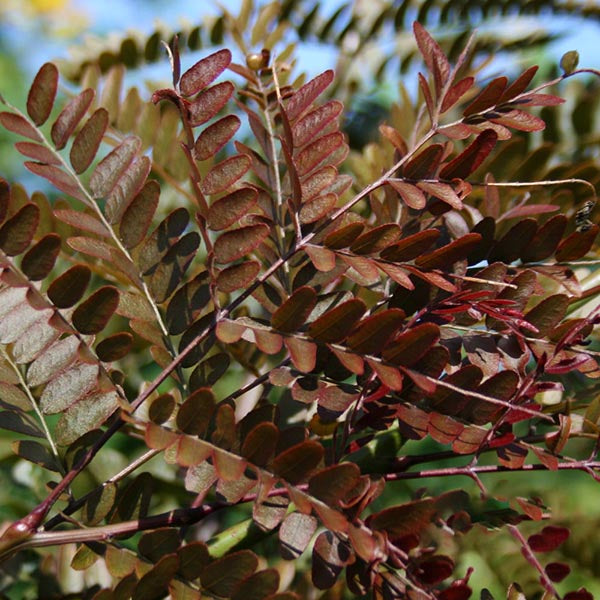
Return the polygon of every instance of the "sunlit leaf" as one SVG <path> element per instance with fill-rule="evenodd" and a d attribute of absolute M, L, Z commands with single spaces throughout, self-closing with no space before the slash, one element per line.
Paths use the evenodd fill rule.
<path fill-rule="evenodd" d="M 327 70 L 308 82 L 299 89 L 294 94 L 285 104 L 285 108 L 288 118 L 291 122 L 298 118 L 331 83 L 335 75 L 332 70 Z"/>
<path fill-rule="evenodd" d="M 91 165 L 98 151 L 108 124 L 109 116 L 105 108 L 98 108 L 90 117 L 86 122 L 75 138 L 71 147 L 70 154 L 70 161 L 76 173 L 82 173 Z"/>
<path fill-rule="evenodd" d="M 51 137 L 57 149 L 59 150 L 65 147 L 69 138 L 86 113 L 92 102 L 95 94 L 92 89 L 88 88 L 70 100 L 60 113 L 52 126 L 51 133 Z"/>
<path fill-rule="evenodd" d="M 179 84 L 182 95 L 187 96 L 192 96 L 210 84 L 225 70 L 231 61 L 231 51 L 224 49 L 216 52 L 202 59 L 196 63 L 182 75 Z"/>
<path fill-rule="evenodd" d="M 211 204 L 208 214 L 208 223 L 210 228 L 216 231 L 225 229 L 239 221 L 245 215 L 257 204 L 258 193 L 255 189 L 248 187 L 242 187 L 219 199 Z"/>
<path fill-rule="evenodd" d="M 102 198 L 108 196 L 113 189 L 124 172 L 128 169 L 134 158 L 141 148 L 141 140 L 137 137 L 131 136 L 126 138 L 104 158 L 96 166 L 90 178 L 89 185 L 92 192 L 95 198 Z"/>
<path fill-rule="evenodd" d="M 269 228 L 263 224 L 257 224 L 244 227 L 223 233 L 219 236 L 214 245 L 214 252 L 216 261 L 223 264 L 232 262 L 242 257 L 258 247 L 269 234 Z"/>
<path fill-rule="evenodd" d="M 240 119 L 234 115 L 229 115 L 220 119 L 205 129 L 197 138 L 194 147 L 195 156 L 197 160 L 206 160 L 216 154 L 220 149 L 224 147 L 227 143 L 235 134 L 241 124 Z"/>

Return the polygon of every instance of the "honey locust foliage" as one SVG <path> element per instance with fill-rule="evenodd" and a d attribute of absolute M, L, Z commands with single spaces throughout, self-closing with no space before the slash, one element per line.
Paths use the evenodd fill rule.
<path fill-rule="evenodd" d="M 536 493 L 496 497 L 483 474 L 542 470 L 550 480 L 569 468 L 598 479 L 599 366 L 596 335 L 598 286 L 593 283 L 598 227 L 592 220 L 600 169 L 592 161 L 571 163 L 554 144 L 534 136 L 546 126 L 540 114 L 562 103 L 553 88 L 579 71 L 571 67 L 555 80 L 532 85 L 536 67 L 481 83 L 471 67 L 472 39 L 452 60 L 418 21 L 412 31 L 422 60 L 417 107 L 407 95 L 380 128 L 381 140 L 351 154 L 339 123 L 345 107 L 330 92 L 336 81 L 333 71 L 294 79 L 290 56 L 251 51 L 283 17 L 269 4 L 249 27 L 249 4 L 223 21 L 233 47 L 208 51 L 190 68 L 181 67 L 178 37 L 168 47 L 173 83 L 144 100 L 136 88 L 123 90 L 124 68 L 117 63 L 101 77 L 93 64 L 82 77 L 82 91 L 58 98 L 59 70 L 49 62 L 35 76 L 23 111 L 5 102 L 0 124 L 15 135 L 26 168 L 55 188 L 49 196 L 0 181 L 0 422 L 19 466 L 27 463 L 44 485 L 26 490 L 28 508 L 6 517 L 0 552 L 14 582 L 33 570 L 61 596 L 63 563 L 86 574 L 85 598 L 211 598 L 291 600 L 334 588 L 344 597 L 457 599 L 471 597 L 474 574 L 456 565 L 461 556 L 447 539 L 468 540 L 470 531 L 499 529 L 512 535 L 535 579 L 531 592 L 572 599 L 591 597 L 586 590 L 569 588 L 570 564 L 553 558 L 569 538 L 570 529 L 554 522 Z M 422 478 L 427 486 L 415 492 L 403 481 Z M 472 479 L 475 489 L 462 489 L 458 475 Z M 54 553 L 56 572 L 49 575 L 48 551 Z M 507 597 L 522 597 L 516 582 Z M 455 458 L 441 467 L 430 463 Z"/>

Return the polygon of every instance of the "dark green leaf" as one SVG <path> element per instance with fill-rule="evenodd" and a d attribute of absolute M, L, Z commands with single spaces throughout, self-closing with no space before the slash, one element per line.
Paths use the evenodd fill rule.
<path fill-rule="evenodd" d="M 92 334 L 99 333 L 105 327 L 118 305 L 119 301 L 119 291 L 113 286 L 103 286 L 77 307 L 72 316 L 73 323 L 77 330 L 85 334 Z"/>
<path fill-rule="evenodd" d="M 61 239 L 59 235 L 51 233 L 45 236 L 41 239 L 32 247 L 27 252 L 24 256 L 21 263 L 21 269 L 28 278 L 32 281 L 39 281 L 45 278 L 51 272 L 60 251 Z M 0 230 L 0 238 L 1 236 L 1 228 Z"/>

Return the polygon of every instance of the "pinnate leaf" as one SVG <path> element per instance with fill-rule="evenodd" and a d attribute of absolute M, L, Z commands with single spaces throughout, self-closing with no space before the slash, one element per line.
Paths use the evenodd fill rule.
<path fill-rule="evenodd" d="M 500 100 L 507 86 L 507 78 L 503 76 L 492 80 L 479 94 L 465 109 L 463 113 L 465 117 L 478 113 L 500 102 Z"/>
<path fill-rule="evenodd" d="M 316 530 L 317 526 L 317 520 L 311 514 L 303 514 L 299 512 L 293 512 L 285 518 L 279 530 L 279 538 L 282 557 L 289 560 L 297 558 L 304 552 Z"/>
<path fill-rule="evenodd" d="M 271 321 L 274 328 L 283 332 L 291 332 L 296 331 L 305 324 L 306 319 L 316 304 L 317 297 L 314 289 L 308 286 L 304 286 L 297 289 L 275 312 L 272 316 Z"/>
<path fill-rule="evenodd" d="M 192 96 L 210 84 L 227 68 L 231 61 L 231 51 L 224 49 L 216 52 L 202 59 L 196 63 L 182 75 L 179 84 L 180 90 L 183 96 Z"/>
<path fill-rule="evenodd" d="M 532 324 L 539 332 L 532 335 L 535 337 L 544 337 L 550 334 L 565 316 L 570 302 L 569 297 L 563 294 L 557 294 L 545 298 L 524 315 L 525 320 Z"/>
<path fill-rule="evenodd" d="M 85 334 L 94 334 L 102 331 L 119 304 L 119 291 L 113 286 L 103 286 L 77 307 L 72 316 L 73 323 L 77 330 Z"/>
<path fill-rule="evenodd" d="M 411 208 L 416 210 L 420 210 L 424 208 L 426 204 L 426 198 L 424 193 L 414 184 L 395 179 L 391 179 L 387 181 L 398 193 L 406 205 Z"/>
<path fill-rule="evenodd" d="M 7 256 L 16 256 L 26 250 L 30 243 L 37 229 L 40 217 L 40 211 L 37 205 L 32 203 L 27 203 L 13 216 L 4 223 L 0 229 L 0 247 Z"/>
<path fill-rule="evenodd" d="M 285 110 L 289 121 L 292 122 L 296 120 L 332 82 L 334 78 L 334 72 L 331 70 L 327 70 L 305 84 L 285 103 Z"/>
<path fill-rule="evenodd" d="M 384 349 L 382 355 L 384 359 L 395 364 L 405 366 L 410 366 L 416 363 L 440 338 L 440 331 L 438 325 L 431 323 L 422 323 L 404 332 Z"/>
<path fill-rule="evenodd" d="M 257 224 L 244 227 L 221 234 L 214 244 L 214 248 L 215 260 L 219 263 L 230 263 L 242 257 L 258 247 L 269 234 L 269 228 L 263 224 Z"/>
<path fill-rule="evenodd" d="M 250 158 L 244 154 L 240 154 L 226 159 L 217 164 L 211 169 L 202 182 L 201 186 L 204 193 L 209 195 L 221 192 L 228 188 L 241 178 L 248 170 L 251 164 Z"/>
<path fill-rule="evenodd" d="M 15 143 L 15 147 L 21 154 L 38 162 L 53 165 L 60 165 L 61 163 L 60 159 L 49 149 L 44 145 L 33 142 L 22 141 Z"/>
<path fill-rule="evenodd" d="M 536 552 L 549 552 L 554 550 L 560 546 L 569 536 L 570 532 L 567 528 L 550 525 L 545 527 L 544 527 L 540 533 L 531 535 L 527 541 L 532 550 Z"/>
<path fill-rule="evenodd" d="M 344 145 L 344 136 L 339 131 L 322 136 L 311 143 L 301 150 L 295 158 L 295 162 L 299 176 L 306 175 L 322 163 L 333 154 L 336 150 Z"/>
<path fill-rule="evenodd" d="M 426 269 L 439 269 L 448 267 L 458 261 L 466 258 L 479 244 L 482 238 L 480 234 L 476 233 L 469 233 L 450 243 L 434 251 L 416 258 L 415 263 L 420 267 Z"/>
<path fill-rule="evenodd" d="M 212 203 L 209 209 L 207 220 L 210 228 L 216 231 L 225 229 L 236 223 L 256 205 L 258 193 L 255 189 L 248 187 L 243 187 L 236 190 Z"/>
<path fill-rule="evenodd" d="M 277 570 L 273 569 L 267 569 L 253 574 L 242 581 L 236 588 L 232 596 L 232 600 L 263 600 L 276 592 L 279 587 L 279 574 Z"/>
<path fill-rule="evenodd" d="M 312 475 L 308 483 L 309 487 L 309 493 L 317 498 L 329 506 L 334 507 L 341 500 L 358 484 L 360 477 L 360 470 L 358 466 L 353 463 L 340 463 L 326 468 Z"/>
<path fill-rule="evenodd" d="M 110 362 L 118 360 L 128 354 L 133 344 L 133 336 L 127 332 L 120 332 L 107 337 L 98 344 L 95 349 L 97 355 L 100 360 L 104 362 Z"/>
<path fill-rule="evenodd" d="M 440 177 L 444 179 L 450 180 L 455 178 L 464 179 L 474 172 L 490 153 L 493 149 L 497 141 L 498 137 L 497 133 L 491 129 L 487 129 L 480 133 L 477 137 L 467 148 L 441 169 L 440 173 Z"/>
<path fill-rule="evenodd" d="M 220 119 L 205 129 L 198 137 L 194 146 L 195 156 L 197 160 L 206 160 L 214 155 L 232 138 L 239 128 L 241 124 L 240 119 L 234 115 L 229 115 Z"/>
<path fill-rule="evenodd" d="M 43 279 L 49 274 L 53 267 L 60 251 L 61 239 L 59 235 L 51 233 L 43 237 L 32 247 L 25 254 L 21 263 L 21 268 L 24 274 L 32 281 L 38 281 Z"/>
<path fill-rule="evenodd" d="M 590 229 L 581 232 L 575 231 L 561 241 L 555 255 L 556 260 L 560 262 L 564 262 L 576 260 L 586 255 L 591 249 L 600 229 L 597 225 L 593 225 Z"/>
<path fill-rule="evenodd" d="M 59 308 L 69 308 L 78 302 L 83 295 L 91 279 L 91 271 L 86 265 L 78 264 L 70 268 L 52 282 L 47 291 L 48 298 L 52 301 L 55 306 Z"/>
<path fill-rule="evenodd" d="M 202 91 L 189 105 L 190 117 L 191 126 L 201 125 L 214 117 L 223 107 L 234 93 L 235 88 L 231 82 L 226 81 L 215 85 Z"/>
<path fill-rule="evenodd" d="M 120 237 L 125 247 L 129 249 L 138 245 L 143 241 L 150 226 L 159 201 L 160 187 L 156 181 L 152 180 L 146 182 L 143 187 L 136 195 L 127 207 L 123 214 L 120 225 L 119 232 Z"/>
<path fill-rule="evenodd" d="M 141 140 L 135 136 L 129 136 L 115 148 L 104 158 L 98 164 L 91 175 L 89 185 L 93 195 L 96 198 L 102 198 L 108 196 L 115 186 L 120 178 L 132 162 L 135 156 L 141 148 Z"/>
<path fill-rule="evenodd" d="M 200 580 L 203 587 L 211 593 L 226 597 L 230 597 L 237 586 L 245 579 L 253 574 L 256 570 L 258 566 L 258 559 L 254 553 L 248 550 L 242 550 L 227 555 L 212 562 L 200 571 Z"/>
<path fill-rule="evenodd" d="M 367 520 L 367 526 L 373 529 L 386 531 L 393 540 L 407 535 L 419 535 L 421 531 L 431 523 L 436 511 L 435 502 L 431 499 L 422 499 L 382 510 L 370 516 Z"/>
<path fill-rule="evenodd" d="M 228 267 L 220 271 L 217 277 L 217 285 L 218 289 L 224 292 L 229 293 L 247 286 L 252 281 L 256 278 L 260 270 L 260 263 L 254 260 L 250 260 L 239 264 Z"/>
<path fill-rule="evenodd" d="M 179 560 L 177 554 L 169 554 L 164 556 L 146 573 L 139 580 L 131 596 L 132 600 L 158 600 L 164 597 L 167 591 L 169 584 L 175 575 L 179 566 Z"/>
<path fill-rule="evenodd" d="M 403 324 L 405 316 L 404 310 L 392 308 L 377 313 L 368 317 L 359 323 L 349 337 L 346 342 L 348 346 L 360 354 L 373 354 L 378 352 L 385 346 L 387 342 Z"/>
<path fill-rule="evenodd" d="M 395 262 L 406 262 L 412 260 L 421 255 L 440 237 L 440 231 L 436 229 L 427 229 L 409 236 L 383 250 L 380 255 L 383 259 Z"/>
<path fill-rule="evenodd" d="M 5 112 L 0 112 L 0 122 L 4 128 L 12 132 L 37 142 L 44 142 L 42 137 L 35 127 L 34 127 L 23 117 L 14 113 L 3 111 Z"/>
<path fill-rule="evenodd" d="M 89 202 L 82 191 L 76 179 L 66 172 L 54 165 L 43 164 L 35 162 L 25 161 L 24 166 L 31 172 L 46 179 L 59 190 L 71 196 L 80 200 L 85 203 Z"/>
<path fill-rule="evenodd" d="M 275 474 L 291 484 L 297 484 L 306 478 L 319 464 L 323 457 L 324 451 L 323 446 L 319 443 L 311 440 L 307 440 L 289 448 L 278 455 L 273 459 L 272 469 Z"/>
<path fill-rule="evenodd" d="M 415 21 L 413 24 L 413 31 L 417 44 L 427 66 L 429 71 L 433 74 L 436 88 L 438 93 L 446 83 L 448 77 L 450 73 L 450 64 L 446 56 L 437 43 L 425 29 L 421 24 Z"/>
<path fill-rule="evenodd" d="M 366 306 L 362 300 L 358 299 L 351 299 L 328 311 L 322 315 L 309 326 L 309 335 L 313 338 L 320 341 L 331 343 L 336 343 L 341 341 L 348 336 L 356 323 L 366 311 Z"/>
<path fill-rule="evenodd" d="M 90 166 L 97 153 L 108 125 L 109 117 L 107 110 L 103 108 L 98 108 L 90 117 L 76 136 L 70 151 L 70 161 L 76 173 L 82 173 Z"/>
<path fill-rule="evenodd" d="M 57 150 L 64 148 L 75 129 L 86 113 L 92 102 L 95 94 L 92 89 L 87 88 L 78 95 L 71 99 L 61 112 L 52 126 L 51 133 L 51 137 Z"/>

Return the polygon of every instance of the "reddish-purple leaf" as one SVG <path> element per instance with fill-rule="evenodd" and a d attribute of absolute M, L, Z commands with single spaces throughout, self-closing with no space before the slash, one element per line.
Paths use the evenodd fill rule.
<path fill-rule="evenodd" d="M 77 264 L 66 271 L 52 282 L 47 291 L 47 296 L 54 305 L 59 308 L 69 308 L 78 302 L 83 295 L 91 279 L 91 270 L 85 265 L 81 264 Z"/>
<path fill-rule="evenodd" d="M 308 477 L 313 470 L 318 466 L 322 459 L 324 454 L 323 446 L 318 442 L 310 440 L 306 440 L 285 450 L 274 458 L 272 465 L 273 473 L 287 482 L 293 485 L 299 483 Z"/>
<path fill-rule="evenodd" d="M 196 63 L 182 75 L 179 83 L 179 87 L 182 95 L 188 97 L 193 95 L 209 85 L 213 81 L 227 68 L 231 61 L 231 51 L 224 49 L 216 52 L 202 59 Z"/>
<path fill-rule="evenodd" d="M 328 272 L 332 270 L 336 267 L 336 254 L 327 248 L 321 247 L 320 246 L 306 245 L 305 250 L 311 261 L 317 270 L 324 272 Z"/>
<path fill-rule="evenodd" d="M 253 464 L 262 467 L 268 462 L 275 451 L 277 442 L 279 438 L 279 430 L 272 422 L 263 422 L 256 425 L 245 437 L 241 449 L 241 455 Z"/>
<path fill-rule="evenodd" d="M 295 368 L 302 372 L 306 373 L 310 372 L 315 368 L 317 349 L 317 345 L 304 339 L 293 337 L 285 337 L 283 341 L 285 346 L 289 352 L 291 361 Z"/>
<path fill-rule="evenodd" d="M 331 507 L 335 507 L 359 482 L 360 476 L 360 468 L 353 463 L 347 462 L 328 467 L 319 471 L 311 477 L 308 483 L 308 489 L 309 493 Z"/>
<path fill-rule="evenodd" d="M 567 226 L 568 220 L 564 215 L 555 215 L 539 228 L 534 236 L 525 247 L 521 256 L 522 262 L 534 262 L 541 261 L 549 257 L 554 253 Z"/>
<path fill-rule="evenodd" d="M 271 318 L 271 323 L 274 328 L 282 332 L 287 333 L 296 331 L 304 325 L 308 316 L 312 312 L 317 300 L 317 296 L 315 291 L 312 287 L 304 286 L 297 289 L 273 314 Z"/>
<path fill-rule="evenodd" d="M 315 222 L 331 213 L 335 206 L 338 199 L 337 195 L 333 193 L 328 193 L 313 198 L 301 205 L 298 215 L 301 224 L 307 224 Z"/>
<path fill-rule="evenodd" d="M 141 243 L 144 239 L 150 226 L 159 201 L 160 187 L 156 181 L 151 180 L 146 183 L 129 204 L 124 212 L 120 222 L 119 231 L 120 237 L 125 247 L 129 249 L 134 247 Z"/>
<path fill-rule="evenodd" d="M 503 76 L 491 81 L 469 105 L 465 109 L 463 113 L 465 117 L 484 111 L 486 109 L 499 103 L 506 88 L 508 79 Z"/>
<path fill-rule="evenodd" d="M 432 144 L 424 149 L 407 163 L 404 167 L 404 177 L 417 180 L 423 179 L 427 179 L 434 176 L 445 152 L 445 147 L 441 144 Z"/>
<path fill-rule="evenodd" d="M 397 191 L 404 202 L 408 207 L 416 210 L 420 210 L 424 208 L 426 204 L 426 196 L 416 185 L 395 179 L 391 179 L 386 181 Z"/>
<path fill-rule="evenodd" d="M 0 122 L 5 129 L 22 136 L 33 140 L 37 142 L 43 142 L 43 138 L 38 132 L 26 119 L 19 115 L 8 112 L 0 112 Z"/>
<path fill-rule="evenodd" d="M 73 324 L 80 333 L 87 334 L 95 334 L 102 331 L 117 308 L 119 301 L 119 291 L 113 286 L 103 286 L 94 293 L 76 308 L 72 316 Z"/>
<path fill-rule="evenodd" d="M 366 305 L 362 300 L 355 298 L 345 302 L 323 314 L 309 326 L 309 335 L 313 338 L 317 340 L 329 343 L 336 343 L 341 341 L 346 338 L 356 323 L 366 311 Z"/>
<path fill-rule="evenodd" d="M 237 181 L 247 172 L 251 165 L 251 160 L 246 154 L 239 154 L 224 160 L 212 167 L 205 177 L 201 184 L 202 191 L 209 195 L 218 193 L 223 191 L 230 187 Z"/>
<path fill-rule="evenodd" d="M 322 590 L 331 588 L 335 583 L 343 568 L 350 560 L 351 555 L 347 545 L 340 540 L 330 531 L 325 531 L 320 533 L 316 540 L 313 548 L 312 567 L 312 581 L 316 588 Z"/>
<path fill-rule="evenodd" d="M 232 138 L 239 128 L 241 123 L 240 119 L 234 115 L 229 115 L 220 119 L 205 129 L 198 137 L 194 146 L 195 158 L 202 161 L 214 156 L 218 151 L 226 145 L 228 141 Z"/>
<path fill-rule="evenodd" d="M 47 62 L 41 67 L 36 75 L 29 91 L 26 105 L 28 114 L 34 123 L 38 126 L 42 125 L 49 117 L 53 106 L 58 84 L 58 70 L 54 64 Z"/>
<path fill-rule="evenodd" d="M 438 182 L 427 182 L 423 181 L 416 184 L 422 190 L 441 200 L 456 210 L 462 210 L 463 207 L 462 200 L 454 190 L 450 184 Z"/>
<path fill-rule="evenodd" d="M 107 337 L 96 346 L 95 351 L 99 359 L 104 362 L 110 362 L 118 360 L 128 354 L 133 344 L 133 336 L 127 332 L 120 332 Z"/>
<path fill-rule="evenodd" d="M 346 342 L 350 348 L 360 354 L 374 354 L 380 352 L 387 342 L 404 323 L 405 315 L 404 311 L 400 309 L 392 308 L 377 313 L 368 317 L 359 323 Z"/>
<path fill-rule="evenodd" d="M 295 147 L 300 147 L 312 140 L 328 125 L 340 115 L 343 109 L 343 103 L 333 100 L 310 112 L 296 122 L 292 128 L 292 134 Z"/>
<path fill-rule="evenodd" d="M 535 65 L 525 70 L 522 74 L 517 77 L 517 79 L 508 86 L 500 98 L 499 103 L 507 102 L 513 99 L 517 96 L 523 93 L 535 75 L 539 67 Z"/>
<path fill-rule="evenodd" d="M 427 109 L 430 120 L 434 120 L 435 107 L 432 95 L 427 79 L 419 71 L 418 76 L 419 86 L 423 95 Z"/>
<path fill-rule="evenodd" d="M 415 574 L 418 580 L 428 585 L 434 585 L 441 582 L 445 579 L 451 576 L 454 570 L 454 563 L 450 557 L 437 555 L 419 561 L 416 570 Z"/>
<path fill-rule="evenodd" d="M 410 366 L 418 362 L 423 355 L 440 339 L 440 331 L 438 326 L 432 323 L 422 323 L 404 332 L 384 349 L 382 355 L 384 359 L 394 364 L 405 366 Z"/>
<path fill-rule="evenodd" d="M 592 247 L 600 229 L 599 226 L 595 224 L 585 231 L 575 231 L 565 238 L 559 245 L 555 255 L 556 260 L 560 262 L 567 262 L 579 259 L 586 255 Z"/>
<path fill-rule="evenodd" d="M 302 201 L 307 201 L 316 196 L 322 191 L 331 187 L 335 183 L 338 178 L 338 173 L 336 168 L 330 165 L 324 167 L 304 178 L 301 183 L 302 197 Z"/>
<path fill-rule="evenodd" d="M 527 540 L 529 545 L 534 552 L 549 552 L 554 550 L 567 540 L 570 534 L 569 529 L 562 527 L 549 525 L 549 526 L 544 527 L 540 533 L 532 535 Z"/>
<path fill-rule="evenodd" d="M 539 106 L 556 106 L 561 104 L 565 102 L 565 99 L 560 97 L 548 94 L 540 94 L 534 93 L 532 94 L 526 95 L 519 98 L 518 103 L 520 105 L 525 105 L 526 107 Z"/>
<path fill-rule="evenodd" d="M 299 176 L 304 176 L 330 157 L 336 150 L 344 145 L 344 135 L 340 132 L 335 132 L 323 136 L 311 143 L 298 153 L 295 159 L 297 169 Z"/>
<path fill-rule="evenodd" d="M 101 143 L 109 121 L 109 116 L 107 110 L 103 108 L 98 108 L 90 117 L 76 136 L 70 151 L 70 161 L 76 173 L 82 173 L 90 166 L 97 153 Z"/>
<path fill-rule="evenodd" d="M 260 245 L 269 234 L 269 227 L 263 224 L 257 224 L 244 227 L 221 234 L 217 239 L 214 245 L 214 253 L 216 262 L 223 264 L 232 262 L 249 253 Z"/>
<path fill-rule="evenodd" d="M 202 91 L 188 106 L 190 115 L 190 125 L 197 126 L 202 124 L 213 118 L 222 109 L 233 94 L 235 89 L 231 82 L 227 81 L 215 85 Z"/>
<path fill-rule="evenodd" d="M 421 255 L 437 240 L 440 235 L 440 231 L 436 229 L 427 229 L 407 237 L 383 250 L 380 255 L 383 259 L 395 262 L 406 262 L 412 260 Z"/>
<path fill-rule="evenodd" d="M 4 223 L 0 229 L 0 247 L 7 256 L 15 256 L 20 254 L 26 250 L 34 236 L 37 229 L 40 217 L 40 211 L 37 205 L 32 203 L 26 203 L 20 210 Z"/>
<path fill-rule="evenodd" d="M 317 527 L 317 519 L 311 515 L 298 512 L 293 512 L 284 519 L 278 532 L 280 543 L 282 556 L 286 559 L 294 559 L 299 557 L 304 551 L 308 545 Z"/>
<path fill-rule="evenodd" d="M 464 94 L 473 86 L 474 78 L 470 76 L 464 78 L 450 87 L 443 100 L 441 108 L 441 113 L 444 113 L 457 103 Z"/>
<path fill-rule="evenodd" d="M 60 236 L 54 233 L 50 233 L 43 237 L 32 247 L 27 252 L 24 256 L 21 263 L 21 269 L 26 276 L 32 281 L 39 281 L 45 278 L 51 272 L 60 251 L 61 241 Z"/>
<path fill-rule="evenodd" d="M 580 588 L 578 591 L 569 592 L 563 596 L 563 600 L 594 600 L 594 596 L 584 588 Z"/>
<path fill-rule="evenodd" d="M 417 44 L 427 66 L 429 71 L 433 74 L 436 88 L 437 95 L 446 83 L 450 73 L 450 64 L 445 54 L 437 43 L 419 22 L 413 22 L 413 31 Z"/>
<path fill-rule="evenodd" d="M 481 235 L 476 233 L 470 233 L 434 251 L 416 258 L 415 264 L 424 269 L 439 269 L 448 267 L 458 261 L 466 258 L 479 244 L 481 240 Z"/>
<path fill-rule="evenodd" d="M 224 269 L 217 274 L 217 287 L 221 292 L 230 293 L 247 286 L 252 281 L 256 278 L 260 270 L 260 262 L 251 260 Z"/>
<path fill-rule="evenodd" d="M 570 303 L 569 297 L 564 294 L 558 294 L 547 297 L 541 301 L 524 315 L 524 319 L 536 328 L 539 333 L 530 333 L 535 337 L 544 337 L 552 333 L 554 329 L 562 320 L 565 316 Z"/>
<path fill-rule="evenodd" d="M 440 177 L 449 180 L 457 178 L 464 179 L 476 170 L 494 148 L 498 137 L 496 131 L 487 129 L 481 133 L 477 137 L 466 149 L 443 167 L 440 172 Z"/>
<path fill-rule="evenodd" d="M 359 222 L 354 222 L 343 226 L 331 232 L 326 235 L 323 242 L 326 247 L 335 250 L 348 247 L 360 234 L 364 228 L 364 224 Z"/>
<path fill-rule="evenodd" d="M 279 582 L 280 578 L 279 573 L 275 568 L 262 570 L 246 578 L 236 587 L 230 600 L 264 600 L 276 592 L 279 587 Z"/>
<path fill-rule="evenodd" d="M 76 179 L 66 172 L 56 166 L 27 161 L 23 164 L 26 168 L 35 174 L 45 178 L 59 190 L 86 203 L 89 202 L 80 188 Z"/>
<path fill-rule="evenodd" d="M 515 109 L 507 113 L 503 113 L 501 117 L 489 119 L 491 122 L 522 131 L 529 132 L 542 130 L 546 127 L 544 120 L 527 112 Z"/>
<path fill-rule="evenodd" d="M 369 516 L 366 521 L 367 526 L 375 530 L 385 530 L 392 539 L 397 539 L 409 535 L 419 535 L 424 528 L 431 524 L 436 511 L 435 502 L 431 499 L 422 499 L 385 509 Z"/>
<path fill-rule="evenodd" d="M 8 210 L 10 202 L 10 186 L 4 178 L 0 177 L 0 223 L 2 223 L 6 217 Z"/>
<path fill-rule="evenodd" d="M 296 120 L 332 82 L 334 77 L 334 72 L 331 70 L 327 70 L 305 84 L 297 91 L 293 95 L 285 104 L 285 109 L 289 121 L 292 122 Z"/>
<path fill-rule="evenodd" d="M 89 186 L 95 198 L 102 198 L 108 196 L 115 186 L 122 175 L 130 166 L 135 156 L 139 151 L 141 147 L 141 140 L 135 136 L 130 136 L 125 139 L 104 158 L 98 164 L 95 168 L 90 178 Z"/>
<path fill-rule="evenodd" d="M 118 223 L 132 200 L 142 189 L 152 168 L 152 162 L 148 156 L 141 156 L 135 158 L 116 183 L 105 204 L 105 213 L 108 221 L 112 224 Z"/>
<path fill-rule="evenodd" d="M 356 254 L 361 255 L 378 252 L 397 241 L 401 235 L 401 227 L 395 223 L 387 223 L 382 225 L 375 227 L 364 233 L 358 236 L 350 246 L 350 250 Z"/>
<path fill-rule="evenodd" d="M 38 162 L 53 165 L 60 165 L 61 161 L 54 153 L 45 146 L 34 142 L 25 142 L 23 141 L 15 143 L 15 147 L 21 154 Z"/>
<path fill-rule="evenodd" d="M 242 550 L 228 554 L 212 562 L 199 571 L 199 575 L 202 582 L 202 586 L 210 593 L 223 597 L 230 597 L 233 592 L 240 583 L 255 572 L 258 566 L 258 559 L 256 555 L 249 550 Z"/>
<path fill-rule="evenodd" d="M 59 150 L 65 147 L 69 138 L 79 123 L 86 113 L 94 98 L 95 93 L 92 89 L 88 88 L 72 99 L 68 103 L 58 116 L 51 129 L 51 137 L 57 149 Z"/>

